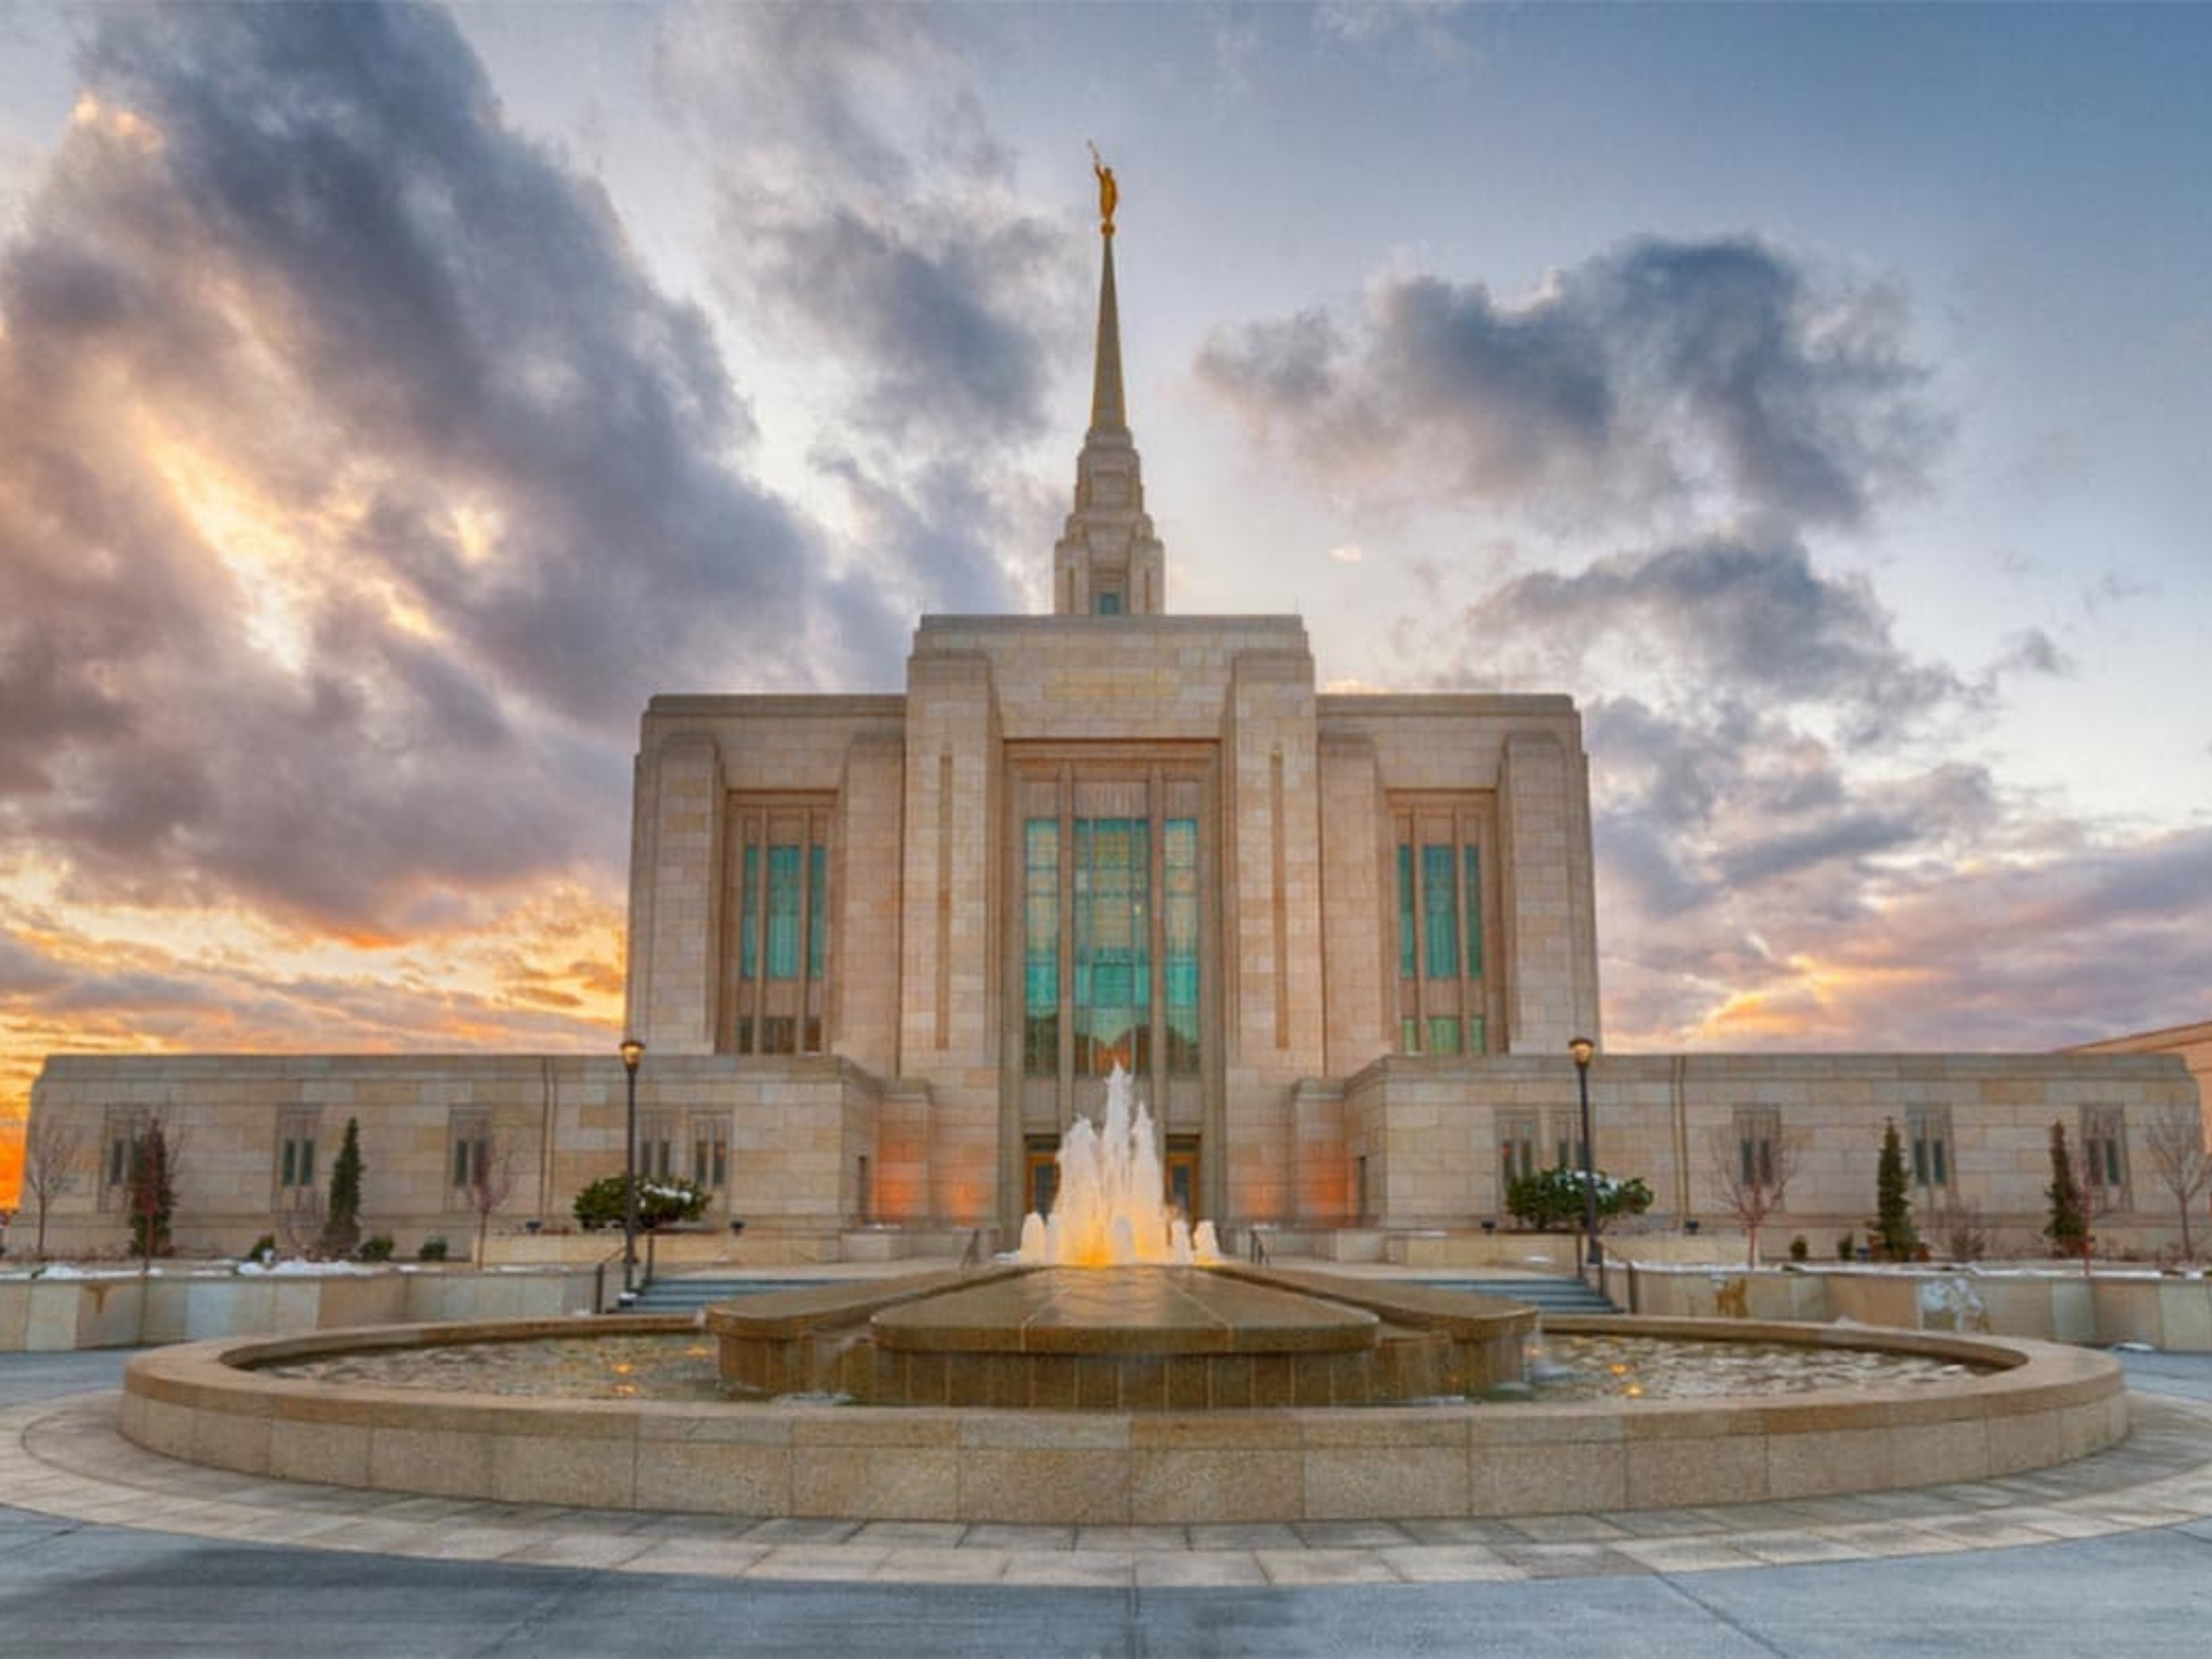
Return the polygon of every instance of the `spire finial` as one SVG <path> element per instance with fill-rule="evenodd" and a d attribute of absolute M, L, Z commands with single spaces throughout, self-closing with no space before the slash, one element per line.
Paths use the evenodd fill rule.
<path fill-rule="evenodd" d="M 1112 168 L 1104 163 L 1096 143 L 1093 140 L 1089 145 L 1098 184 L 1102 236 L 1111 238 L 1115 232 L 1114 216 L 1118 201 L 1118 186 Z"/>

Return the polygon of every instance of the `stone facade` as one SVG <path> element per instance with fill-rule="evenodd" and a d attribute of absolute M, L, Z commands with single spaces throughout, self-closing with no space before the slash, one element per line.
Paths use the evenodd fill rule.
<path fill-rule="evenodd" d="M 772 1058 L 745 1028 L 756 999 L 775 994 L 757 970 L 766 943 L 743 936 L 760 844 L 731 828 L 750 802 L 815 800 L 827 820 L 823 1022 L 791 1039 L 861 1065 L 928 1118 L 874 1152 L 879 1219 L 931 1226 L 1012 1228 L 1030 1203 L 1023 1147 L 1097 1104 L 1097 1066 L 1052 1090 L 1025 1087 L 1020 1042 L 1022 782 L 1055 778 L 1157 795 L 1165 770 L 1192 779 L 1198 863 L 1202 1060 L 1184 1086 L 1159 1057 L 1141 1084 L 1194 1151 L 1198 1207 L 1213 1216 L 1282 1222 L 1308 1215 L 1319 1192 L 1300 1193 L 1296 1090 L 1427 1040 L 1432 1020 L 1451 1021 L 1455 1050 L 1478 1027 L 1487 1052 L 1554 1053 L 1599 1027 L 1586 760 L 1572 702 L 1548 696 L 1320 696 L 1303 625 L 1295 617 L 925 617 L 916 632 L 904 698 L 661 697 L 646 711 L 639 765 L 630 1022 L 652 1057 L 731 1053 L 740 1073 Z M 1484 969 L 1432 989 L 1436 1007 L 1408 1015 L 1400 974 L 1401 846 L 1410 855 L 1432 802 L 1449 803 L 1459 840 L 1434 829 L 1452 873 L 1479 872 L 1477 901 L 1455 885 L 1451 918 Z M 1315 1150 L 1305 1178 L 1336 1192 L 1343 1179 Z"/>

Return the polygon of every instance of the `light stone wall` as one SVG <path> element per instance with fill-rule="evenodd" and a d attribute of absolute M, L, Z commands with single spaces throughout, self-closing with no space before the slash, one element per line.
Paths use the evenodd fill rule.
<path fill-rule="evenodd" d="M 891 696 L 655 696 L 644 718 L 635 767 L 627 1026 L 655 1054 L 704 1054 L 717 1046 L 728 969 L 724 956 L 729 804 L 732 792 L 801 792 L 837 800 L 846 815 L 839 827 L 849 853 L 895 849 L 898 829 L 896 759 L 906 702 Z M 855 958 L 853 1058 L 887 1072 L 895 1058 L 883 1024 L 887 969 L 875 965 L 895 940 L 898 868 L 895 858 L 864 883 L 838 883 L 840 897 L 858 905 L 836 912 L 830 950 L 841 989 L 846 953 Z M 891 795 L 885 798 L 887 747 Z"/>
<path fill-rule="evenodd" d="M 1322 878 L 1324 1072 L 1332 1077 L 1348 1076 L 1389 1052 L 1395 1039 L 1394 963 L 1388 963 L 1389 913 L 1381 900 L 1392 878 L 1384 801 L 1374 742 L 1363 734 L 1330 733 L 1325 729 L 1318 747 Z"/>
<path fill-rule="evenodd" d="M 471 1248 L 477 1220 L 466 1191 L 449 1187 L 449 1128 L 455 1109 L 488 1113 L 494 1141 L 515 1152 L 515 1185 L 495 1224 L 572 1225 L 572 1200 L 586 1183 L 623 1169 L 626 1080 L 616 1057 L 360 1056 L 52 1057 L 33 1087 L 33 1114 L 74 1117 L 96 1147 L 111 1109 L 157 1114 L 177 1151 L 175 1243 L 181 1252 L 244 1252 L 264 1232 L 286 1236 L 276 1188 L 281 1122 L 292 1110 L 317 1111 L 317 1190 L 325 1192 L 347 1118 L 358 1119 L 364 1166 L 363 1231 L 391 1235 L 407 1256 L 431 1235 L 444 1236 L 457 1255 Z M 707 1213 L 712 1225 L 739 1217 L 751 1228 L 834 1233 L 859 1221 L 859 1158 L 875 1148 L 881 1087 L 864 1071 L 831 1057 L 753 1061 L 741 1070 L 731 1056 L 666 1056 L 650 1050 L 638 1078 L 639 1114 L 664 1114 L 681 1127 L 700 1118 L 723 1117 L 730 1131 L 729 1185 Z M 48 1220 L 49 1253 L 119 1253 L 128 1231 L 119 1198 L 104 1209 L 96 1158 L 87 1152 L 80 1180 L 55 1201 Z"/>
<path fill-rule="evenodd" d="M 1732 1117 L 1737 1107 L 1776 1107 L 1785 1134 L 1803 1141 L 1802 1160 L 1783 1207 L 1765 1222 L 1770 1245 L 1801 1230 L 1828 1249 L 1841 1230 L 1863 1230 L 1875 1209 L 1874 1172 L 1885 1121 L 1904 1128 L 1910 1106 L 1948 1107 L 1955 1194 L 2007 1243 L 2029 1250 L 2047 1215 L 2048 1126 L 2058 1120 L 2074 1140 L 2085 1106 L 2122 1109 L 2133 1179 L 2122 1205 L 2099 1217 L 2095 1231 L 2110 1244 L 2153 1249 L 2178 1232 L 2171 1196 L 2154 1180 L 2141 1149 L 2148 1122 L 2175 1102 L 2193 1102 L 2194 1085 L 2177 1058 L 2158 1055 L 1796 1055 L 1600 1056 L 1589 1076 L 1597 1165 L 1611 1174 L 1643 1176 L 1655 1192 L 1654 1221 L 1670 1224 L 1688 1217 L 1729 1221 L 1714 1157 L 1733 1155 Z M 1501 1112 L 1536 1112 L 1569 1124 L 1578 1100 L 1574 1068 L 1566 1053 L 1465 1062 L 1389 1057 L 1345 1083 L 1344 1116 L 1350 1155 L 1366 1159 L 1371 1224 L 1391 1228 L 1472 1228 L 1485 1219 L 1506 1222 L 1497 1133 Z M 1923 1230 L 1940 1194 L 1915 1194 Z"/>
<path fill-rule="evenodd" d="M 833 1050 L 880 1077 L 899 1076 L 899 988 L 903 912 L 904 742 L 887 735 L 871 734 L 857 739 L 848 753 L 840 802 L 839 871 L 833 879 L 838 901 L 828 1020 Z"/>
<path fill-rule="evenodd" d="M 599 1278 L 588 1268 L 486 1273 L 435 1268 L 409 1268 L 344 1276 L 180 1275 L 172 1269 L 151 1277 L 0 1278 L 0 1351 L 54 1351 L 204 1339 L 246 1333 L 284 1333 L 391 1323 L 545 1318 L 592 1313 Z"/>
<path fill-rule="evenodd" d="M 2101 1270 L 2087 1276 L 2070 1267 L 2044 1272 L 1877 1268 L 1854 1271 L 1831 1266 L 1748 1268 L 1638 1266 L 1632 1287 L 1624 1265 L 1609 1270 L 1608 1288 L 1618 1300 L 1648 1316 L 1853 1323 L 1910 1329 L 1991 1334 L 2099 1345 L 2135 1341 L 2170 1352 L 2212 1352 L 2212 1281 L 2202 1276 L 2149 1275 Z"/>

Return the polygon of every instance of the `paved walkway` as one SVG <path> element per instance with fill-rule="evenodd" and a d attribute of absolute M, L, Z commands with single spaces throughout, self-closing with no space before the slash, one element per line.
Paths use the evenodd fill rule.
<path fill-rule="evenodd" d="M 2137 1427 L 2123 1446 L 2060 1470 L 1999 1481 L 1865 1497 L 1667 1511 L 1487 1520 L 1122 1529 L 734 1520 L 405 1497 L 258 1480 L 181 1465 L 131 1447 L 113 1429 L 118 1355 L 0 1356 L 0 1655 L 126 1651 L 443 1653 L 747 1652 L 1356 1654 L 1497 1649 L 1855 1655 L 1881 1638 L 1948 1653 L 2052 1654 L 2115 1644 L 2132 1655 L 2207 1652 L 2212 1633 L 2212 1357 L 2130 1356 Z"/>

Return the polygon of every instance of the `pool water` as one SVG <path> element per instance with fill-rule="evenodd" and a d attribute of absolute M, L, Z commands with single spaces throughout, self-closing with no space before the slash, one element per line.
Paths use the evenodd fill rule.
<path fill-rule="evenodd" d="M 1529 1347 L 1529 1382 L 1492 1396 L 1503 1404 L 1516 1399 L 1548 1402 L 1692 1399 L 1727 1395 L 1759 1395 L 1958 1381 L 1980 1374 L 1982 1369 L 1945 1358 L 1864 1350 L 1592 1334 L 1542 1336 Z M 359 1386 L 531 1397 L 702 1401 L 723 1398 L 713 1342 L 698 1332 L 664 1335 L 550 1338 L 357 1351 L 256 1367 L 265 1376 Z"/>

